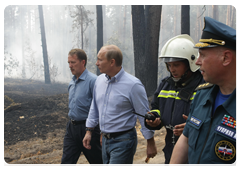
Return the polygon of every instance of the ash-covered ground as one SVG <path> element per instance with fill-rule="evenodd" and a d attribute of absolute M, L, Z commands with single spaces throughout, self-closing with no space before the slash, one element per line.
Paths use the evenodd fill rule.
<path fill-rule="evenodd" d="M 66 128 L 68 109 L 68 94 L 67 90 L 68 84 L 55 83 L 53 84 L 46 84 L 40 81 L 16 79 L 5 78 L 4 81 L 4 156 L 5 162 L 12 164 L 60 164 L 62 154 L 63 140 Z M 136 126 L 138 133 L 138 147 L 134 159 L 134 164 L 143 164 L 146 157 L 146 141 L 140 132 L 138 123 Z M 157 156 L 153 159 L 151 159 L 149 163 L 156 163 L 160 164 L 164 163 L 164 158 L 162 150 L 164 145 L 165 129 L 155 132 L 155 139 L 158 150 Z M 88 163 L 83 154 L 81 155 L 78 164 L 86 164 Z"/>

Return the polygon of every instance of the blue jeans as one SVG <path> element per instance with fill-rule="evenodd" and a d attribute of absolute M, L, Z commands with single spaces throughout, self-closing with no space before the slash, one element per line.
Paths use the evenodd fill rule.
<path fill-rule="evenodd" d="M 126 133 L 117 137 L 108 139 L 104 137 L 102 139 L 102 155 L 103 163 L 106 164 L 132 164 L 133 162 L 134 155 L 136 151 L 138 141 L 137 140 L 137 135 L 135 127 L 133 130 Z"/>

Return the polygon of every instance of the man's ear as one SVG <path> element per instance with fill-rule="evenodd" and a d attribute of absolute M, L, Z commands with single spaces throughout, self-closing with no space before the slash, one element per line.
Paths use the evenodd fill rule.
<path fill-rule="evenodd" d="M 111 59 L 110 62 L 112 67 L 113 66 L 115 65 L 115 59 Z"/>
<path fill-rule="evenodd" d="M 232 51 L 228 50 L 225 50 L 223 53 L 223 66 L 227 66 L 231 63 L 233 59 L 233 55 Z"/>
<path fill-rule="evenodd" d="M 83 65 L 85 65 L 86 61 L 87 60 L 82 60 Z"/>

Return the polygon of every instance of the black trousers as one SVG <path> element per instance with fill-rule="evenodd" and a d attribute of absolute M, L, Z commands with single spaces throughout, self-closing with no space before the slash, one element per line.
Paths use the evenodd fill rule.
<path fill-rule="evenodd" d="M 102 164 L 102 151 L 100 143 L 100 130 L 98 126 L 96 127 L 95 128 L 92 134 L 91 145 L 91 150 L 86 149 L 83 145 L 82 141 L 84 137 L 86 132 L 85 129 L 86 128 L 85 123 L 83 124 L 73 125 L 70 120 L 67 124 L 66 133 L 64 139 L 63 153 L 61 163 L 64 164 L 76 164 L 80 156 L 81 152 L 83 152 L 83 153 L 90 164 Z"/>

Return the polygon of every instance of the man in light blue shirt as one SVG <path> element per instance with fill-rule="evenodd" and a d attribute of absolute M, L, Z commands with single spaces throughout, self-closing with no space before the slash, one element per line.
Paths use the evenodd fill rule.
<path fill-rule="evenodd" d="M 87 58 L 86 54 L 83 50 L 79 49 L 72 49 L 68 55 L 68 59 L 69 67 L 73 75 L 74 75 L 68 87 L 69 97 L 69 111 L 68 115 L 70 119 L 67 125 L 66 133 L 64 138 L 64 142 L 62 159 L 61 164 L 76 164 L 82 151 L 89 163 L 94 164 L 102 164 L 102 158 L 100 140 L 100 130 L 98 126 L 95 129 L 93 133 L 93 139 L 92 144 L 93 146 L 91 150 L 84 148 L 82 142 L 83 138 L 86 132 L 85 130 L 86 128 L 85 123 L 88 116 L 89 109 L 91 104 L 94 85 L 96 80 L 97 76 L 86 69 Z"/>
<path fill-rule="evenodd" d="M 122 67 L 122 54 L 119 48 L 114 45 L 103 46 L 98 53 L 97 65 L 101 73 L 106 73 L 98 76 L 94 88 L 92 103 L 86 123 L 87 131 L 82 144 L 88 149 L 91 149 L 92 130 L 99 124 L 102 135 L 102 151 L 103 163 L 108 164 L 129 164 L 133 163 L 133 158 L 136 151 L 137 143 L 137 135 L 135 127 L 137 118 L 137 116 L 131 112 L 134 111 L 143 115 L 149 111 L 147 96 L 144 87 L 140 81 L 140 80 L 124 71 Z M 145 139 L 147 139 L 147 157 L 154 157 L 157 153 L 154 138 L 154 131 L 148 130 L 144 124 L 144 118 L 138 117 L 142 126 L 141 131 Z"/>
<path fill-rule="evenodd" d="M 87 119 L 90 106 L 91 105 L 93 88 L 97 77 L 96 75 L 90 72 L 89 72 L 86 68 L 78 79 L 76 76 L 74 76 L 69 84 L 68 88 L 69 96 L 69 111 L 68 115 L 71 120 L 80 121 L 84 121 Z"/>

